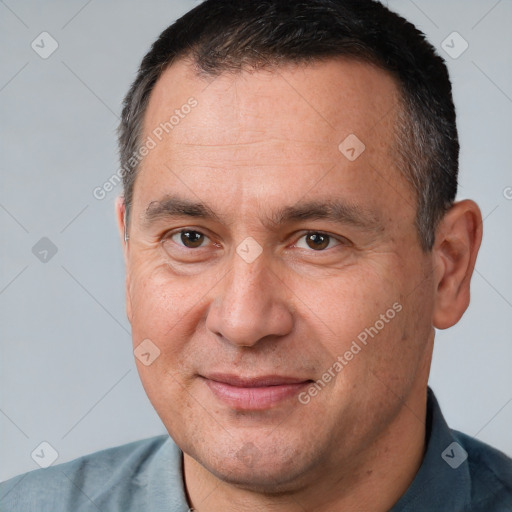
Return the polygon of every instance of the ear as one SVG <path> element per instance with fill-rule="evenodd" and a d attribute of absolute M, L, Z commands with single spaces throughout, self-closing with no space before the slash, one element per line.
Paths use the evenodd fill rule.
<path fill-rule="evenodd" d="M 118 229 L 122 244 L 126 270 L 125 286 L 126 302 L 126 314 L 131 324 L 132 314 L 131 300 L 129 291 L 130 287 L 130 277 L 128 261 L 128 256 L 129 246 L 126 237 L 127 230 L 126 221 L 126 206 L 123 196 L 117 198 L 115 206 Z"/>
<path fill-rule="evenodd" d="M 434 264 L 436 269 L 435 274 L 435 300 L 433 316 L 433 325 L 439 329 L 445 329 L 457 323 L 469 305 L 470 299 L 470 283 L 482 237 L 482 218 L 480 210 L 476 203 L 470 200 L 464 200 L 454 204 L 441 220 L 437 230 L 435 243 L 433 249 Z"/>
<path fill-rule="evenodd" d="M 125 216 L 126 210 L 124 198 L 125 197 L 121 196 L 116 199 L 115 207 L 117 224 L 124 251 L 126 257 L 126 242 L 125 238 L 126 232 L 125 220 L 126 220 Z"/>

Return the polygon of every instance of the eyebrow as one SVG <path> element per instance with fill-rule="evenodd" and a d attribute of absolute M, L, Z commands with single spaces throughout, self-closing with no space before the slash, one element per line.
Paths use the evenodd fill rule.
<path fill-rule="evenodd" d="M 305 202 L 291 206 L 284 207 L 267 215 L 263 223 L 268 227 L 272 227 L 307 220 L 327 220 L 340 224 L 351 225 L 357 228 L 369 231 L 381 231 L 383 228 L 378 216 L 375 212 L 356 204 L 346 202 L 339 199 L 335 200 L 331 199 L 323 201 L 318 199 L 313 201 Z M 148 226 L 160 220 L 181 217 L 189 217 L 215 221 L 222 223 L 221 217 L 215 213 L 213 209 L 203 202 L 192 201 L 175 195 L 167 195 L 160 200 L 150 202 L 143 216 L 144 225 Z"/>
<path fill-rule="evenodd" d="M 380 231 L 382 227 L 377 214 L 359 205 L 345 202 L 339 199 L 335 200 L 330 199 L 325 201 L 317 200 L 286 207 L 274 213 L 271 217 L 271 222 L 278 225 L 283 224 L 306 220 L 325 220 L 332 221 L 339 224 L 347 224 L 362 229 L 370 231 Z"/>
<path fill-rule="evenodd" d="M 162 200 L 156 201 L 152 201 L 148 206 L 144 215 L 144 223 L 149 224 L 165 218 L 184 217 L 193 217 L 220 221 L 220 219 L 210 207 L 203 203 L 199 202 L 195 202 L 176 196 L 171 196 L 167 195 Z"/>

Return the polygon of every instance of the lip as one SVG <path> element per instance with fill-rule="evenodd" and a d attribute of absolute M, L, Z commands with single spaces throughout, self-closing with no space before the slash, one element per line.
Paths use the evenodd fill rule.
<path fill-rule="evenodd" d="M 275 375 L 268 375 L 253 377 L 244 377 L 228 374 L 211 374 L 204 378 L 206 383 L 213 394 L 227 405 L 236 410 L 265 410 L 277 405 L 282 402 L 295 396 L 305 387 L 309 385 L 312 381 L 308 379 Z"/>

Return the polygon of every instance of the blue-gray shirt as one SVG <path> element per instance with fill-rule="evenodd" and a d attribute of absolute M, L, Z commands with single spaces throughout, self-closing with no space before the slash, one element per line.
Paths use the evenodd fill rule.
<path fill-rule="evenodd" d="M 39 469 L 14 478 L 0 484 L 0 511 L 5 512 L 112 512 L 185 512 L 189 510 L 184 489 L 182 469 L 182 453 L 169 436 L 164 435 L 105 450 L 44 469 Z M 497 450 L 466 435 L 448 428 L 433 393 L 429 388 L 428 395 L 426 450 L 423 462 L 412 484 L 391 512 L 448 512 L 461 511 L 484 512 L 512 512 L 512 460 Z"/>

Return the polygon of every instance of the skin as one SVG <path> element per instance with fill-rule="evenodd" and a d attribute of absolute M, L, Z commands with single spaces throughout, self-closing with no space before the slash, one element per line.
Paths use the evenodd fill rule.
<path fill-rule="evenodd" d="M 424 454 L 426 391 L 435 327 L 443 329 L 455 324 L 468 306 L 470 280 L 481 238 L 481 214 L 476 204 L 468 200 L 456 203 L 440 222 L 432 252 L 422 252 L 414 222 L 416 205 L 414 193 L 394 165 L 393 134 L 398 91 L 393 79 L 377 67 L 351 60 L 335 59 L 313 64 L 221 75 L 215 79 L 197 76 L 190 62 L 181 59 L 162 74 L 151 96 L 144 124 L 146 137 L 193 96 L 199 104 L 146 155 L 136 182 L 125 253 L 127 313 L 132 326 L 134 347 L 149 338 L 161 353 L 148 367 L 136 360 L 142 384 L 168 431 L 184 453 L 184 477 L 190 505 L 198 511 L 263 510 L 298 511 L 389 510 L 411 484 Z M 204 377 L 216 371 L 246 377 L 276 374 L 318 381 L 364 329 L 374 325 L 397 302 L 402 308 L 307 405 L 300 403 L 295 395 L 262 410 L 240 410 L 217 398 Z M 274 213 L 285 207 L 339 200 L 359 207 L 357 222 L 317 218 L 278 223 Z M 169 195 L 208 205 L 217 218 L 159 215 L 149 221 L 148 216 Z M 350 134 L 356 134 L 367 148 L 355 161 L 349 161 L 337 147 Z M 235 250 L 248 237 L 255 239 L 263 252 L 249 264 Z M 187 247 L 179 232 L 187 228 L 206 235 L 198 247 Z M 327 247 L 309 246 L 306 235 L 317 231 L 329 235 Z M 119 228 L 124 233 L 124 205 L 121 198 L 117 205 Z"/>

